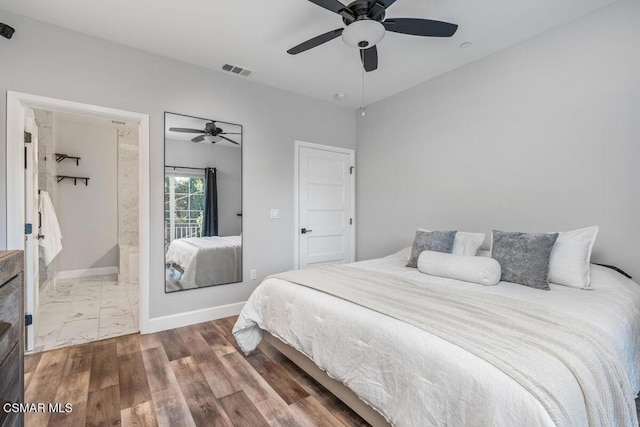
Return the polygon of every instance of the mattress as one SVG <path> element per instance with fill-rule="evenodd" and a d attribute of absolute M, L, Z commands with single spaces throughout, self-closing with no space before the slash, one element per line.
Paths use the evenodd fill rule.
<path fill-rule="evenodd" d="M 217 284 L 231 283 L 241 281 L 242 248 L 241 241 L 241 236 L 212 236 L 208 237 L 185 238 L 173 240 L 170 244 L 165 257 L 166 265 L 177 265 L 183 271 L 180 281 L 181 288 L 186 289 Z"/>
<path fill-rule="evenodd" d="M 245 306 L 234 329 L 234 333 L 243 351 L 250 352 L 257 346 L 264 330 L 306 355 L 330 376 L 342 382 L 393 424 L 399 426 L 424 425 L 510 425 L 551 426 L 555 424 L 541 404 L 517 382 L 486 361 L 441 338 L 416 327 L 342 299 L 279 279 L 269 278 L 258 287 Z M 544 306 L 604 331 L 611 337 L 634 394 L 640 386 L 640 286 L 609 269 L 592 265 L 593 290 L 580 290 L 551 284 L 551 291 L 546 292 L 507 282 L 491 287 L 426 275 L 405 266 L 409 251 L 405 250 L 388 257 L 351 264 L 355 267 L 453 288 L 506 296 Z M 577 413 L 585 408 L 575 407 Z"/>

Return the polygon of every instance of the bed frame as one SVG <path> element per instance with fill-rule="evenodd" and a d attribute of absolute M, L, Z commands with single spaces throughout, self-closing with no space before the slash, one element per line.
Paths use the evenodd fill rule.
<path fill-rule="evenodd" d="M 268 332 L 263 330 L 263 339 L 304 371 L 370 424 L 374 427 L 390 427 L 389 422 L 379 413 L 360 399 L 355 393 L 340 382 L 330 377 L 323 371 L 315 365 L 315 363 L 305 355 L 272 335 Z"/>

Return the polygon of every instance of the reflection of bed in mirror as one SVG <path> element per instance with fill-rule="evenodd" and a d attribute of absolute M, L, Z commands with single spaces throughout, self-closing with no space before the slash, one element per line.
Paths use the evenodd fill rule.
<path fill-rule="evenodd" d="M 211 236 L 209 237 L 196 237 L 175 239 L 170 244 L 166 254 L 167 282 L 176 290 L 193 288 L 241 281 L 241 262 L 242 258 L 241 245 L 241 236 Z"/>
<path fill-rule="evenodd" d="M 165 292 L 169 292 L 242 282 L 242 126 L 218 120 L 200 118 L 170 113 L 165 114 L 164 229 L 165 273 Z"/>

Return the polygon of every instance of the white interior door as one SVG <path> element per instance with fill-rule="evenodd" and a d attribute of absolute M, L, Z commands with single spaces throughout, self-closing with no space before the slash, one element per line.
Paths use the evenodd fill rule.
<path fill-rule="evenodd" d="M 353 262 L 355 257 L 354 244 L 354 177 L 353 173 L 354 151 L 313 144 L 300 145 L 297 146 L 298 166 L 298 264 L 299 268 L 320 264 L 343 263 Z"/>
<path fill-rule="evenodd" d="M 38 211 L 39 207 L 38 186 L 38 134 L 33 109 L 25 109 L 25 178 L 25 225 L 25 260 L 24 273 L 25 295 L 25 314 L 32 316 L 32 323 L 26 327 L 26 348 L 29 352 L 34 349 L 37 327 L 37 316 L 39 301 L 39 216 Z M 26 229 L 31 225 L 31 233 Z"/>

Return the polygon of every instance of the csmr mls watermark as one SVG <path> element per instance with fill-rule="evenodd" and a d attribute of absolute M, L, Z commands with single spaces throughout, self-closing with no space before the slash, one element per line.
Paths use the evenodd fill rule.
<path fill-rule="evenodd" d="M 7 402 L 3 404 L 2 408 L 5 413 L 25 413 L 38 412 L 61 413 L 70 413 L 73 409 L 73 405 L 70 403 L 15 403 Z"/>

